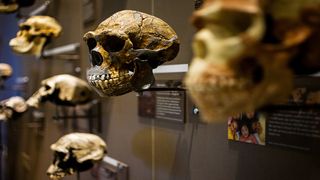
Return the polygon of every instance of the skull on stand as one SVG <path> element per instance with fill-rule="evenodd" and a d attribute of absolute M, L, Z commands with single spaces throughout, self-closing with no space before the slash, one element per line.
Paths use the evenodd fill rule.
<path fill-rule="evenodd" d="M 4 63 L 0 63 L 0 88 L 2 85 L 4 80 L 5 80 L 9 77 L 11 76 L 13 71 L 11 66 L 8 64 Z"/>
<path fill-rule="evenodd" d="M 55 143 L 51 145 L 51 148 L 54 152 L 54 158 L 53 162 L 50 166 L 47 171 L 47 175 L 52 179 L 59 179 L 64 177 L 67 175 L 71 175 L 76 172 L 79 172 L 87 170 L 93 167 L 94 163 L 101 161 L 107 152 L 107 147 L 105 142 L 99 137 L 93 134 L 85 133 L 71 133 L 62 137 Z"/>
<path fill-rule="evenodd" d="M 301 66 L 292 70 L 289 65 L 296 64 L 297 60 L 306 64 L 319 64 L 320 52 L 315 50 L 319 27 L 320 17 L 316 10 L 320 1 L 290 1 L 286 0 L 272 1 L 244 0 L 208 0 L 201 9 L 195 12 L 193 18 L 194 25 L 199 29 L 194 38 L 193 49 L 195 54 L 185 81 L 188 89 L 193 99 L 200 110 L 203 120 L 207 122 L 226 120 L 230 116 L 240 113 L 253 111 L 262 106 L 286 100 L 292 89 L 293 71 L 302 70 Z M 305 68 L 310 74 L 315 69 Z M 312 11 L 307 11 L 310 7 L 314 7 Z"/>
<path fill-rule="evenodd" d="M 152 69 L 162 64 L 175 58 L 179 50 L 179 41 L 177 36 L 173 29 L 165 22 L 158 18 L 141 12 L 129 10 L 124 10 L 114 14 L 101 23 L 94 31 L 89 31 L 83 36 L 88 46 L 91 63 L 91 67 L 87 72 L 87 78 L 91 86 L 95 88 L 98 93 L 102 96 L 118 96 L 133 91 L 140 91 L 149 88 L 154 81 Z"/>
<path fill-rule="evenodd" d="M 32 107 L 39 108 L 40 103 L 44 102 L 48 100 L 58 105 L 65 105 L 74 106 L 80 104 L 84 104 L 92 100 L 92 91 L 88 84 L 83 80 L 71 75 L 67 74 L 60 74 L 62 75 L 57 75 L 44 80 L 41 83 L 41 87 L 27 100 L 27 104 Z"/>
<path fill-rule="evenodd" d="M 14 119 L 18 116 L 27 111 L 28 107 L 25 101 L 22 97 L 16 96 L 9 98 L 0 102 L 0 120 L 5 120 Z"/>
<path fill-rule="evenodd" d="M 25 21 L 19 24 L 19 30 L 16 37 L 10 40 L 9 44 L 14 52 L 22 54 L 31 54 L 40 57 L 44 47 L 44 46 L 48 44 L 51 40 L 51 39 L 59 36 L 62 28 L 58 22 L 54 18 L 47 16 L 32 16 Z"/>
<path fill-rule="evenodd" d="M 0 13 L 11 13 L 16 12 L 19 8 L 24 7 L 30 6 L 34 4 L 35 0 L 0 0 Z"/>

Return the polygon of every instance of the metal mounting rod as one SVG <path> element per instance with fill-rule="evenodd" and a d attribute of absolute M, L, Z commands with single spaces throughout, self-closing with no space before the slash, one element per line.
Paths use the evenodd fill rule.
<path fill-rule="evenodd" d="M 70 44 L 62 46 L 47 50 L 44 50 L 43 55 L 42 53 L 43 57 L 47 57 L 51 56 L 64 54 L 72 52 L 75 52 L 80 47 L 80 43 L 74 43 Z"/>
<path fill-rule="evenodd" d="M 37 8 L 29 13 L 29 17 L 37 15 L 43 14 L 43 13 L 48 7 L 51 2 L 52 1 L 48 0 L 46 1 L 41 5 Z"/>
<path fill-rule="evenodd" d="M 162 65 L 153 70 L 154 75 L 155 74 L 166 73 L 180 73 L 187 72 L 188 70 L 188 64 L 176 64 L 172 65 Z"/>

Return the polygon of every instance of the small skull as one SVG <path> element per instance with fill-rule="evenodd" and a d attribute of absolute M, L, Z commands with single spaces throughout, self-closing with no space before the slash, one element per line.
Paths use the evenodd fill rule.
<path fill-rule="evenodd" d="M 220 1 L 213 1 L 205 4 L 204 8 L 196 12 L 194 20 L 196 26 L 200 29 L 195 36 L 193 46 L 195 55 L 185 80 L 186 84 L 195 103 L 199 106 L 200 112 L 204 121 L 209 122 L 221 120 L 225 120 L 229 116 L 243 112 L 253 111 L 258 107 L 284 99 L 288 94 L 292 86 L 292 74 L 287 65 L 289 57 L 287 53 L 283 52 L 281 48 L 267 46 L 260 44 L 265 35 L 265 27 L 264 18 L 262 10 L 257 2 L 249 0 L 233 1 L 235 0 L 222 0 Z"/>
<path fill-rule="evenodd" d="M 0 79 L 5 79 L 11 76 L 13 71 L 11 66 L 8 64 L 4 63 L 0 63 Z"/>
<path fill-rule="evenodd" d="M 0 6 L 0 13 L 12 13 L 18 10 L 19 6 L 16 2 L 6 3 L 7 2 L 3 3 L 1 1 Z"/>
<path fill-rule="evenodd" d="M 0 13 L 11 13 L 16 12 L 19 8 L 33 5 L 35 1 L 36 0 L 1 0 L 0 3 Z"/>
<path fill-rule="evenodd" d="M 30 54 L 38 56 L 40 56 L 43 50 L 44 46 L 50 42 L 51 38 L 56 37 L 58 37 L 62 29 L 60 25 L 54 18 L 47 16 L 32 16 L 24 22 L 20 24 L 19 25 L 20 30 L 18 32 L 16 37 L 10 40 L 9 44 L 13 50 L 17 53 L 26 54 Z"/>
<path fill-rule="evenodd" d="M 41 82 L 41 86 L 38 91 L 37 91 L 27 100 L 27 104 L 32 107 L 38 108 L 40 103 L 48 100 L 58 105 L 69 105 L 74 106 L 78 104 L 83 104 L 88 102 L 92 100 L 92 93 L 91 89 L 85 81 L 83 80 L 68 74 L 60 74 L 62 75 L 57 75 L 44 80 Z"/>
<path fill-rule="evenodd" d="M 16 96 L 7 99 L 0 102 L 0 120 L 6 120 L 13 119 L 18 116 L 27 111 L 28 107 L 25 101 L 22 97 Z"/>
<path fill-rule="evenodd" d="M 71 133 L 62 137 L 55 143 L 51 145 L 51 148 L 54 152 L 54 158 L 53 162 L 50 166 L 47 171 L 47 175 L 52 179 L 59 179 L 64 177 L 67 175 L 71 175 L 75 172 L 79 172 L 87 170 L 93 167 L 94 163 L 98 162 L 102 160 L 107 151 L 106 149 L 107 147 L 105 142 L 99 137 L 93 134 L 83 133 Z"/>
<path fill-rule="evenodd" d="M 118 96 L 133 91 L 139 91 L 148 88 L 154 82 L 153 69 L 162 64 L 175 58 L 179 50 L 179 41 L 177 36 L 173 29 L 165 22 L 158 18 L 141 12 L 129 10 L 124 10 L 114 14 L 99 25 L 95 31 L 89 31 L 84 35 L 84 39 L 88 45 L 91 63 L 91 67 L 87 72 L 87 77 L 89 82 L 101 96 Z"/>

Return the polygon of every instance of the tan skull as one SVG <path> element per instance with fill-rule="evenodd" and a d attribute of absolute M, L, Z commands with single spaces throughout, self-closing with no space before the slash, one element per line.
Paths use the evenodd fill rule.
<path fill-rule="evenodd" d="M 102 160 L 104 156 L 107 152 L 107 147 L 105 142 L 99 137 L 93 134 L 83 133 L 71 133 L 62 137 L 55 143 L 51 145 L 51 150 L 55 151 L 54 152 L 54 158 L 53 162 L 50 166 L 47 171 L 47 175 L 52 179 L 58 179 L 62 178 L 67 175 L 71 175 L 75 172 L 79 172 L 87 170 L 93 167 L 94 163 Z"/>
<path fill-rule="evenodd" d="M 206 3 L 204 7 L 195 13 L 194 21 L 196 26 L 200 29 L 194 37 L 193 48 L 195 54 L 185 81 L 192 98 L 199 107 L 203 120 L 207 122 L 226 120 L 228 116 L 244 112 L 250 112 L 263 105 L 283 100 L 289 93 L 292 86 L 292 74 L 287 65 L 289 57 L 288 53 L 283 50 L 284 46 L 272 46 L 261 44 L 265 35 L 265 21 L 263 12 L 257 1 L 247 0 L 214 0 Z"/>
<path fill-rule="evenodd" d="M 16 96 L 7 99 L 0 102 L 0 120 L 5 120 L 12 119 L 23 113 L 27 111 L 28 107 L 25 101 L 22 97 Z"/>
<path fill-rule="evenodd" d="M 49 43 L 52 38 L 57 37 L 58 37 L 62 29 L 60 25 L 54 18 L 47 16 L 33 16 L 29 18 L 24 22 L 20 24 L 19 25 L 20 30 L 18 31 L 17 35 L 18 36 L 10 40 L 9 44 L 11 47 L 16 53 L 29 54 L 40 56 L 45 45 Z"/>
<path fill-rule="evenodd" d="M 4 63 L 0 63 L 0 79 L 5 79 L 11 76 L 13 71 L 12 72 L 12 67 L 8 64 Z"/>
<path fill-rule="evenodd" d="M 29 106 L 38 108 L 40 103 L 48 100 L 58 105 L 69 105 L 73 106 L 79 104 L 83 104 L 89 102 L 92 98 L 92 93 L 91 89 L 87 83 L 83 80 L 71 75 L 67 74 L 60 74 L 62 75 L 57 75 L 44 80 L 41 82 L 41 86 L 38 91 L 33 94 L 27 101 L 27 103 Z"/>
<path fill-rule="evenodd" d="M 88 80 L 101 96 L 115 96 L 124 94 L 133 91 L 138 91 L 150 87 L 154 80 L 152 69 L 162 64 L 175 58 L 179 50 L 179 43 L 177 35 L 171 27 L 165 22 L 158 18 L 141 12 L 129 10 L 124 10 L 114 14 L 99 25 L 95 31 L 90 31 L 84 35 L 84 39 L 88 45 L 92 67 L 87 72 L 87 76 Z"/>
<path fill-rule="evenodd" d="M 14 3 L 0 3 L 0 13 L 10 13 L 14 12 L 18 10 L 19 6 L 17 3 L 13 2 Z"/>

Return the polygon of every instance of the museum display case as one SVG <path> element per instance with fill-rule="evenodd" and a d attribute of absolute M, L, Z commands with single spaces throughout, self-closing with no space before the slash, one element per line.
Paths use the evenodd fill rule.
<path fill-rule="evenodd" d="M 320 159 L 317 155 L 320 149 L 320 55 L 317 49 L 319 41 L 320 0 L 283 0 L 275 1 L 253 0 L 95 0 L 28 0 L 6 1 L 2 0 L 0 7 L 0 180 L 41 180 L 45 179 L 88 180 L 212 180 L 284 180 L 319 179 Z"/>

